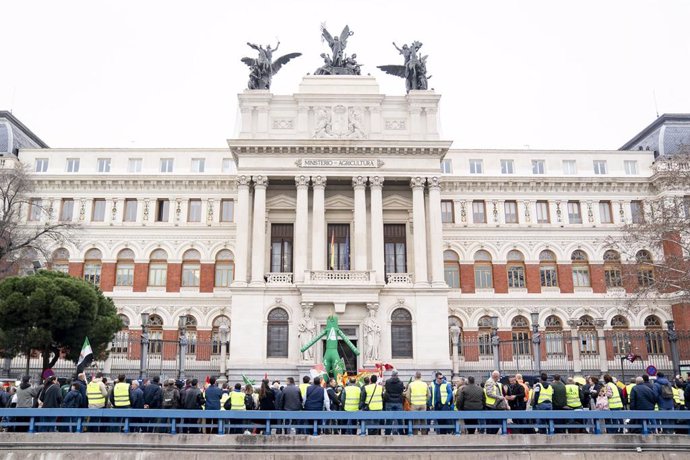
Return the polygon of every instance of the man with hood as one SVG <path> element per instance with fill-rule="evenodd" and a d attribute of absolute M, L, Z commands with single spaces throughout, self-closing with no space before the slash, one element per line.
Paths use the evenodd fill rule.
<path fill-rule="evenodd" d="M 659 372 L 654 386 L 655 393 L 659 410 L 674 410 L 673 387 L 669 381 L 662 372 Z"/>

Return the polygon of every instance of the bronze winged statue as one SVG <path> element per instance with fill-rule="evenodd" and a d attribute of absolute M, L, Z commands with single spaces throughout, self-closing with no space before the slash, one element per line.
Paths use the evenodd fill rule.
<path fill-rule="evenodd" d="M 273 61 L 272 57 L 274 52 L 278 49 L 280 42 L 278 41 L 276 47 L 272 48 L 269 43 L 265 49 L 263 46 L 254 44 L 247 42 L 247 45 L 254 49 L 258 52 L 258 57 L 255 59 L 247 57 L 243 57 L 241 61 L 250 67 L 250 73 L 248 85 L 248 89 L 260 89 L 269 90 L 273 75 L 279 71 L 281 67 L 292 59 L 302 55 L 299 53 L 291 53 L 284 55 Z"/>
<path fill-rule="evenodd" d="M 346 25 L 340 35 L 332 36 L 322 24 L 321 31 L 322 40 L 327 42 L 333 54 L 329 55 L 322 52 L 321 56 L 324 60 L 324 65 L 313 72 L 317 75 L 361 75 L 361 65 L 356 62 L 356 53 L 348 57 L 344 52 L 347 45 L 347 39 L 355 33 Z"/>
<path fill-rule="evenodd" d="M 422 43 L 418 41 L 414 41 L 409 47 L 406 43 L 400 48 L 393 41 L 393 45 L 404 58 L 404 65 L 390 65 L 376 66 L 381 70 L 388 74 L 404 78 L 406 82 L 406 91 L 415 90 L 424 90 L 428 89 L 428 80 L 432 77 L 426 75 L 426 62 L 428 55 L 421 57 L 418 56 L 418 50 L 422 47 Z"/>

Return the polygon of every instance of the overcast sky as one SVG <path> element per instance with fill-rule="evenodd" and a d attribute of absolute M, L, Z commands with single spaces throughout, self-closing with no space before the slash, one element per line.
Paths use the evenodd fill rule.
<path fill-rule="evenodd" d="M 269 1 L 64 1 L 2 0 L 2 42 L 0 64 L 0 109 L 8 109 L 52 147 L 222 147 L 234 133 L 237 112 L 236 95 L 246 87 L 248 70 L 239 58 L 256 55 L 245 42 L 269 43 L 281 39 L 279 54 L 298 51 L 304 55 L 286 65 L 272 81 L 274 94 L 295 93 L 302 76 L 321 66 L 320 54 L 328 49 L 320 40 L 320 24 L 324 22 L 334 35 L 347 23 L 354 32 L 345 52 L 357 54 L 365 72 L 375 76 L 385 94 L 404 94 L 404 80 L 383 74 L 375 65 L 402 63 L 392 44 L 420 40 L 429 59 L 430 86 L 441 94 L 442 138 L 454 141 L 455 148 L 499 148 L 616 149 L 655 119 L 655 95 L 659 113 L 690 112 L 690 2 L 686 0 L 502 1 Z"/>

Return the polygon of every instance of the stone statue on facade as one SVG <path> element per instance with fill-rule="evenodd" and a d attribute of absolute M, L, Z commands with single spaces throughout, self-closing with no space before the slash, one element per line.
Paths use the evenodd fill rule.
<path fill-rule="evenodd" d="M 369 311 L 369 316 L 365 321 L 363 325 L 364 326 L 365 342 L 365 362 L 374 362 L 379 361 L 380 357 L 380 352 L 379 352 L 382 329 L 375 317 L 378 308 L 378 304 L 372 304 L 367 306 Z"/>
<path fill-rule="evenodd" d="M 298 326 L 298 335 L 300 343 L 300 348 L 302 348 L 313 340 L 317 331 L 317 325 L 310 315 L 311 309 L 311 305 L 303 305 L 302 309 L 303 313 L 303 317 Z M 314 348 L 306 348 L 302 353 L 302 359 L 306 361 L 314 361 Z"/>
<path fill-rule="evenodd" d="M 245 57 L 240 60 L 250 67 L 250 73 L 248 85 L 248 89 L 258 89 L 269 90 L 271 84 L 272 76 L 279 71 L 281 67 L 292 59 L 302 55 L 299 53 L 291 53 L 284 55 L 273 61 L 273 53 L 278 49 L 280 42 L 278 41 L 276 47 L 272 48 L 270 44 L 265 47 L 248 42 L 246 44 L 259 53 L 256 59 Z"/>
<path fill-rule="evenodd" d="M 415 90 L 428 90 L 428 80 L 432 77 L 427 75 L 426 63 L 428 55 L 419 57 L 419 50 L 423 45 L 420 41 L 415 41 L 410 45 L 404 44 L 401 49 L 393 41 L 393 45 L 403 57 L 404 61 L 404 65 L 385 65 L 377 67 L 388 74 L 404 78 L 406 82 L 406 91 Z"/>
<path fill-rule="evenodd" d="M 361 65 L 356 62 L 356 53 L 348 57 L 344 52 L 347 45 L 347 39 L 355 33 L 346 25 L 340 35 L 332 36 L 324 26 L 321 27 L 322 40 L 326 41 L 331 50 L 332 54 L 322 53 L 321 56 L 324 60 L 324 65 L 315 71 L 315 75 L 361 75 Z"/>

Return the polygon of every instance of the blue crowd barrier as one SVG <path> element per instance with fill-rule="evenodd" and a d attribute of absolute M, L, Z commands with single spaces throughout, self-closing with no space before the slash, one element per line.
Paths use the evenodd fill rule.
<path fill-rule="evenodd" d="M 632 432 L 649 435 L 657 432 L 687 434 L 690 427 L 690 411 L 443 411 L 362 411 L 350 412 L 306 411 L 219 411 L 185 410 L 111 409 L 0 409 L 0 424 L 3 428 L 33 433 L 43 431 L 86 432 L 149 432 L 175 434 L 186 432 L 211 432 L 216 434 L 241 433 L 248 430 L 270 435 L 277 432 L 288 434 L 293 429 L 302 434 L 341 433 L 367 435 L 373 430 L 384 430 L 411 436 L 419 430 L 435 429 L 445 434 L 461 435 L 464 427 L 503 433 L 534 433 L 538 430 L 549 435 L 561 430 L 601 434 L 607 432 Z"/>

